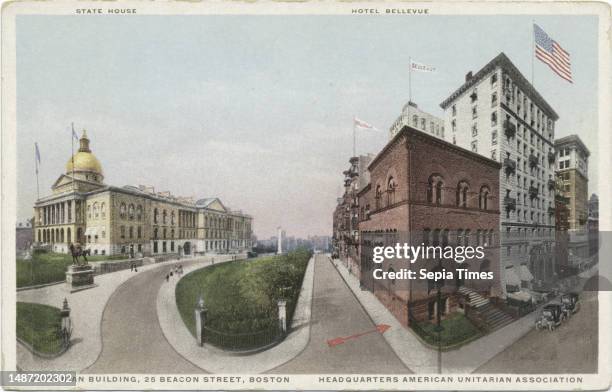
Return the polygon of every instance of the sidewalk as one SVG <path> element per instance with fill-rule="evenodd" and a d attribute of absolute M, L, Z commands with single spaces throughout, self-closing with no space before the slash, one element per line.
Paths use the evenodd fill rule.
<path fill-rule="evenodd" d="M 133 272 L 128 269 L 96 276 L 95 283 L 99 286 L 89 289 L 72 293 L 67 290 L 65 283 L 17 292 L 17 301 L 39 303 L 61 308 L 64 298 L 66 298 L 71 309 L 71 318 L 73 327 L 72 346 L 65 353 L 58 357 L 50 359 L 44 359 L 34 355 L 22 345 L 17 343 L 17 365 L 24 370 L 57 370 L 78 371 L 88 367 L 95 362 L 102 349 L 101 323 L 105 307 L 109 299 L 116 289 L 131 278 L 142 272 L 158 268 L 167 268 L 172 265 L 200 258 L 183 258 L 183 259 L 147 265 L 138 268 L 138 272 Z M 209 259 L 210 255 L 202 258 Z"/>
<path fill-rule="evenodd" d="M 173 280 L 168 284 L 164 284 L 157 295 L 157 313 L 160 326 L 167 341 L 181 356 L 202 369 L 211 373 L 260 373 L 270 370 L 283 364 L 297 356 L 307 346 L 310 336 L 311 307 L 314 279 L 314 255 L 310 260 L 304 276 L 302 287 L 294 315 L 292 330 L 286 338 L 277 345 L 267 350 L 250 355 L 238 355 L 229 353 L 206 344 L 202 347 L 198 346 L 194 337 L 185 326 L 179 313 L 176 304 L 175 290 L 178 280 Z M 211 263 L 199 263 L 183 269 L 185 274 L 198 269 L 204 268 Z"/>
<path fill-rule="evenodd" d="M 438 373 L 438 352 L 423 345 L 412 332 L 403 326 L 371 292 L 360 289 L 359 279 L 348 272 L 347 268 L 340 262 L 334 262 L 330 260 L 334 265 L 342 278 L 360 302 L 375 324 L 386 324 L 392 326 L 383 336 L 405 365 L 416 373 Z M 442 352 L 441 357 L 442 373 L 471 373 L 482 365 L 501 352 L 532 329 L 538 312 L 536 311 L 513 322 L 506 326 L 452 351 Z"/>

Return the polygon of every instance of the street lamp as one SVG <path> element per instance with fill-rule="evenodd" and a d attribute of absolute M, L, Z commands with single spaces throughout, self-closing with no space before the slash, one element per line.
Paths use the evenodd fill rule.
<path fill-rule="evenodd" d="M 60 310 L 61 322 L 61 333 L 65 344 L 69 343 L 72 332 L 72 328 L 70 314 L 71 310 L 68 305 L 68 302 L 66 298 L 64 298 L 63 305 L 62 309 Z"/>

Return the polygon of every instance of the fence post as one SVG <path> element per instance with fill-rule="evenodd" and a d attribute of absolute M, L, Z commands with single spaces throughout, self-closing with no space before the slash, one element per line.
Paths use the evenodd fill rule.
<path fill-rule="evenodd" d="M 69 343 L 72 330 L 71 320 L 70 315 L 71 310 L 68 305 L 67 299 L 64 298 L 62 309 L 60 310 L 61 322 L 61 331 L 63 342 L 62 342 L 65 346 Z"/>
<path fill-rule="evenodd" d="M 196 326 L 196 337 L 198 346 L 203 346 L 205 340 L 205 336 L 204 329 L 206 320 L 207 310 L 202 296 L 200 295 L 194 311 Z"/>
<path fill-rule="evenodd" d="M 279 328 L 282 334 L 286 334 L 287 330 L 286 311 L 286 300 L 278 300 L 278 312 Z"/>

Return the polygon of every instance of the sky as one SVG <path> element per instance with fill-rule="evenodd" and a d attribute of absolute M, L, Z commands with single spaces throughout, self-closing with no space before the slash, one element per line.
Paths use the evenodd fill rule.
<path fill-rule="evenodd" d="M 39 175 L 41 197 L 51 193 L 50 187 L 64 170 L 71 153 L 71 121 L 77 130 L 87 129 L 93 151 L 102 164 L 106 183 L 117 186 L 145 184 L 183 196 L 219 197 L 226 206 L 244 211 L 254 216 L 254 232 L 260 239 L 275 235 L 278 225 L 294 236 L 332 234 L 332 211 L 342 190 L 343 174 L 352 150 L 352 120 L 355 115 L 382 130 L 358 132 L 357 153 L 376 153 L 388 142 L 388 130 L 408 100 L 408 58 L 437 67 L 437 73 L 412 75 L 412 97 L 421 109 L 442 117 L 440 103 L 461 85 L 468 70 L 475 72 L 503 51 L 529 80 L 532 62 L 532 19 L 571 54 L 574 85 L 566 82 L 536 60 L 533 85 L 558 113 L 557 138 L 577 133 L 591 151 L 589 193 L 597 192 L 597 18 L 588 16 L 439 16 L 413 17 L 381 16 L 51 16 L 21 15 L 17 17 L 17 100 L 18 220 L 30 218 L 36 195 L 34 141 L 39 143 L 42 159 Z"/>

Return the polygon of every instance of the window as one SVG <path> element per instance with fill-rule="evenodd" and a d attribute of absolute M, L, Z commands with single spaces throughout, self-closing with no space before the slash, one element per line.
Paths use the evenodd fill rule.
<path fill-rule="evenodd" d="M 491 153 L 491 159 L 495 160 L 497 159 L 496 156 L 496 150 L 492 150 Z"/>
<path fill-rule="evenodd" d="M 456 107 L 456 105 L 452 105 L 452 116 L 455 116 L 457 112 Z"/>
<path fill-rule="evenodd" d="M 478 97 L 477 91 L 475 88 L 470 96 L 471 102 L 473 103 L 477 101 Z"/>
<path fill-rule="evenodd" d="M 439 246 L 440 244 L 440 234 L 441 230 L 439 229 L 435 229 L 433 232 L 433 238 L 432 245 L 435 246 Z"/>
<path fill-rule="evenodd" d="M 88 219 L 91 219 L 92 218 L 91 211 L 91 205 L 88 205 L 87 208 L 87 215 Z"/>
<path fill-rule="evenodd" d="M 154 210 L 153 219 L 154 223 L 158 223 L 158 214 L 159 216 L 158 210 L 156 207 Z"/>
<path fill-rule="evenodd" d="M 434 204 L 439 205 L 441 204 L 442 198 L 443 178 L 439 175 L 433 174 L 428 178 L 427 195 L 427 202 Z"/>
<path fill-rule="evenodd" d="M 130 226 L 129 229 L 129 237 L 131 240 L 134 236 L 134 231 L 132 226 Z"/>
<path fill-rule="evenodd" d="M 467 203 L 468 185 L 466 181 L 462 181 L 457 185 L 456 196 L 456 202 L 457 206 L 462 207 L 467 207 Z"/>
<path fill-rule="evenodd" d="M 162 224 L 166 224 L 167 222 L 167 212 L 164 208 L 162 215 Z"/>
<path fill-rule="evenodd" d="M 412 120 L 414 129 L 415 128 L 419 127 L 418 126 L 418 117 L 417 115 L 413 115 Z"/>
<path fill-rule="evenodd" d="M 491 107 L 495 107 L 497 104 L 497 94 L 495 91 L 491 96 Z"/>
<path fill-rule="evenodd" d="M 171 224 L 174 225 L 175 223 L 175 213 L 173 210 L 171 213 Z"/>
<path fill-rule="evenodd" d="M 453 132 L 457 131 L 456 130 L 456 120 L 453 119 L 451 122 L 451 127 Z"/>
<path fill-rule="evenodd" d="M 142 205 L 138 205 L 137 208 L 136 217 L 137 215 L 137 220 L 140 221 L 142 220 L 143 210 Z"/>
<path fill-rule="evenodd" d="M 481 187 L 479 195 L 479 208 L 483 210 L 487 210 L 488 206 L 488 202 L 489 188 L 485 185 Z"/>
<path fill-rule="evenodd" d="M 156 239 L 158 238 L 158 228 L 154 228 L 153 234 L 153 238 Z"/>
<path fill-rule="evenodd" d="M 142 238 L 142 228 L 143 227 L 139 226 L 137 228 L 137 238 L 140 238 L 138 239 Z"/>
<path fill-rule="evenodd" d="M 497 124 L 497 114 L 496 112 L 492 112 L 491 115 L 491 126 L 496 126 Z"/>
<path fill-rule="evenodd" d="M 99 218 L 99 213 L 98 204 L 96 201 L 93 205 L 93 210 L 94 218 L 97 219 Z"/>
<path fill-rule="evenodd" d="M 102 202 L 100 208 L 101 219 L 105 219 L 106 214 L 105 209 L 106 211 L 106 207 L 104 202 Z M 69 211 L 69 218 L 70 216 L 70 209 Z"/>
<path fill-rule="evenodd" d="M 456 243 L 458 246 L 462 245 L 463 241 L 463 231 L 462 229 L 458 229 L 457 232 L 457 238 Z"/>
<path fill-rule="evenodd" d="M 135 213 L 135 209 L 133 204 L 130 204 L 128 208 L 128 215 L 130 220 L 133 220 L 134 218 Z"/>
<path fill-rule="evenodd" d="M 381 207 L 381 201 L 382 193 L 381 186 L 379 185 L 376 186 L 375 199 L 376 209 L 380 209 Z"/>
<path fill-rule="evenodd" d="M 125 226 L 120 226 L 120 236 L 123 240 L 125 237 Z"/>
<path fill-rule="evenodd" d="M 476 137 L 478 133 L 477 125 L 475 122 L 472 126 L 472 137 Z"/>
<path fill-rule="evenodd" d="M 492 145 L 496 145 L 497 143 L 497 130 L 493 130 L 491 136 L 491 141 Z"/>
<path fill-rule="evenodd" d="M 123 219 L 125 219 L 126 215 L 126 205 L 125 203 L 121 203 L 120 208 L 120 217 Z"/>
<path fill-rule="evenodd" d="M 421 128 L 422 130 L 426 130 L 426 120 L 427 119 L 423 118 L 421 120 Z"/>
<path fill-rule="evenodd" d="M 477 106 L 473 106 L 472 109 L 472 118 L 477 118 Z"/>
<path fill-rule="evenodd" d="M 423 230 L 423 243 L 426 247 L 427 246 L 430 244 L 430 236 L 431 230 L 427 228 L 426 228 L 424 229 Z"/>
<path fill-rule="evenodd" d="M 495 86 L 497 82 L 497 74 L 495 73 L 494 72 L 491 76 L 490 81 L 492 86 Z"/>
<path fill-rule="evenodd" d="M 391 205 L 395 203 L 395 192 L 397 185 L 393 177 L 389 177 L 389 179 L 387 185 L 387 205 Z"/>
<path fill-rule="evenodd" d="M 477 152 L 477 141 L 472 141 L 471 146 L 471 148 L 473 152 Z"/>

